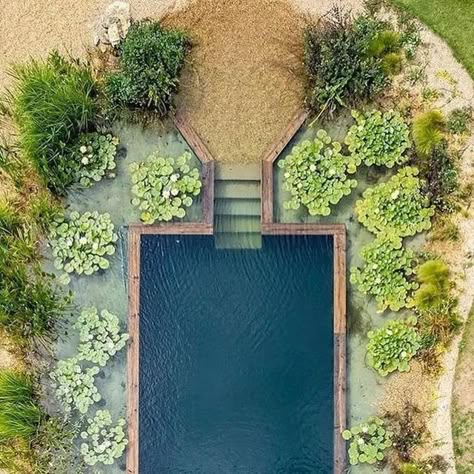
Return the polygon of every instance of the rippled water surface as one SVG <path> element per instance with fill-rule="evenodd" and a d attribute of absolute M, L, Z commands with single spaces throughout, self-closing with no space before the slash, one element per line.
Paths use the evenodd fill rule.
<path fill-rule="evenodd" d="M 303 474 L 332 472 L 333 424 L 333 355 L 332 302 L 333 286 L 332 239 L 328 237 L 265 236 L 261 250 L 215 250 L 213 236 L 142 236 L 141 258 L 140 365 L 140 474 L 190 473 L 203 474 Z"/>

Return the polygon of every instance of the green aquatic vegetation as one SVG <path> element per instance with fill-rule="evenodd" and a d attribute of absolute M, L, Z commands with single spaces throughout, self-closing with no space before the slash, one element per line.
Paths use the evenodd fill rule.
<path fill-rule="evenodd" d="M 99 367 L 95 366 L 87 368 L 83 368 L 80 364 L 78 358 L 73 357 L 67 359 L 58 361 L 56 369 L 51 373 L 51 377 L 54 382 L 55 394 L 57 398 L 61 403 L 66 413 L 76 410 L 81 414 L 85 414 L 93 404 L 101 400 L 101 397 L 95 384 L 95 377 L 100 371 Z"/>
<path fill-rule="evenodd" d="M 89 187 L 98 182 L 104 177 L 113 177 L 116 175 L 112 172 L 116 167 L 115 159 L 119 142 L 118 138 L 110 134 L 101 134 L 93 131 L 92 133 L 82 134 L 74 146 L 71 151 L 71 161 L 77 164 L 77 175 L 76 180 L 84 187 Z"/>
<path fill-rule="evenodd" d="M 95 306 L 82 310 L 74 326 L 79 332 L 78 360 L 85 360 L 101 366 L 105 366 L 108 360 L 124 347 L 129 336 L 121 332 L 118 316 L 106 310 L 99 312 Z"/>
<path fill-rule="evenodd" d="M 321 215 L 326 216 L 331 213 L 330 206 L 336 204 L 345 196 L 350 194 L 353 188 L 357 187 L 357 180 L 347 178 L 349 174 L 353 174 L 356 170 L 356 160 L 352 157 L 347 157 L 341 154 L 341 144 L 337 142 L 332 142 L 331 137 L 323 130 L 319 130 L 315 139 L 311 141 L 306 140 L 295 146 L 289 155 L 278 162 L 278 166 L 284 170 L 284 189 L 291 193 L 291 199 L 284 203 L 285 209 L 298 210 L 302 204 L 307 209 L 310 215 Z"/>
<path fill-rule="evenodd" d="M 421 337 L 416 328 L 417 321 L 415 317 L 411 317 L 403 320 L 395 320 L 389 321 L 380 329 L 373 331 L 369 331 L 368 336 L 369 341 L 367 345 L 367 361 L 370 366 L 382 376 L 386 376 L 390 373 L 397 370 L 401 372 L 409 371 L 409 363 L 421 347 Z"/>
<path fill-rule="evenodd" d="M 114 230 L 114 226 L 108 213 L 100 214 L 96 212 L 86 212 L 82 215 L 77 212 L 71 212 L 69 218 L 63 217 L 57 219 L 51 227 L 49 236 L 55 267 L 68 273 L 76 272 L 78 274 L 90 275 L 96 271 L 108 269 L 109 265 L 108 256 L 115 254 L 115 242 L 119 239 Z"/>
<path fill-rule="evenodd" d="M 190 168 L 191 154 L 187 151 L 177 158 L 164 158 L 157 153 L 151 154 L 145 162 L 133 163 L 129 167 L 132 175 L 132 193 L 135 197 L 131 201 L 133 205 L 138 207 L 141 212 L 140 219 L 146 224 L 152 224 L 156 221 L 170 221 L 174 218 L 183 219 L 186 214 L 186 208 L 193 204 L 193 198 L 200 194 L 202 185 L 198 168 Z"/>
<path fill-rule="evenodd" d="M 147 108 L 153 110 L 164 116 L 172 106 L 172 99 L 178 88 L 179 78 L 190 43 L 185 34 L 176 30 L 163 29 L 157 21 L 143 20 L 132 24 L 125 38 L 119 47 L 120 59 L 120 67 L 118 72 L 111 73 L 106 79 L 106 91 L 112 104 L 116 105 L 142 109 Z"/>
<path fill-rule="evenodd" d="M 382 312 L 388 308 L 393 311 L 397 311 L 408 305 L 411 292 L 418 288 L 418 283 L 411 278 L 414 272 L 415 258 L 412 251 L 403 247 L 401 239 L 387 233 L 376 238 L 361 250 L 361 255 L 363 262 L 362 268 L 355 267 L 351 268 L 350 281 L 363 293 L 374 297 L 377 303 L 378 310 Z"/>
<path fill-rule="evenodd" d="M 114 426 L 110 412 L 106 410 L 98 410 L 93 418 L 87 420 L 87 428 L 81 433 L 82 443 L 80 449 L 81 454 L 84 461 L 87 465 L 94 466 L 99 463 L 106 465 L 110 465 L 114 463 L 116 459 L 120 458 L 124 452 L 128 442 L 126 438 L 124 428 L 126 424 L 125 419 L 119 419 Z"/>
<path fill-rule="evenodd" d="M 408 127 L 398 113 L 392 110 L 384 113 L 376 110 L 369 112 L 364 112 L 352 111 L 352 115 L 356 122 L 349 130 L 345 138 L 345 142 L 349 150 L 356 160 L 359 165 L 362 161 L 366 166 L 378 165 L 376 166 L 385 166 L 389 168 L 406 162 L 408 157 L 403 154 L 410 146 L 410 132 Z"/>
<path fill-rule="evenodd" d="M 441 143 L 444 138 L 445 118 L 442 112 L 439 110 L 434 109 L 419 114 L 413 119 L 412 132 L 414 141 L 417 152 L 422 156 L 429 156 L 433 149 Z"/>
<path fill-rule="evenodd" d="M 33 164 L 46 185 L 56 193 L 64 194 L 68 186 L 74 182 L 74 166 L 65 150 L 82 132 L 89 130 L 94 123 L 97 114 L 96 93 L 96 86 L 89 69 L 77 61 L 64 59 L 55 51 L 44 61 L 32 60 L 25 64 L 15 66 L 11 72 L 13 79 L 13 88 L 9 96 L 12 114 L 19 131 L 19 144 L 22 152 Z"/>
<path fill-rule="evenodd" d="M 406 167 L 399 170 L 397 174 L 388 181 L 366 190 L 363 194 L 363 199 L 356 202 L 356 213 L 359 221 L 370 231 L 377 235 L 389 233 L 402 237 L 411 236 L 423 231 L 428 230 L 431 226 L 431 218 L 434 213 L 434 208 L 430 206 L 428 198 L 421 193 L 423 183 L 418 177 L 418 169 L 413 167 Z"/>
<path fill-rule="evenodd" d="M 383 420 L 377 417 L 370 417 L 364 422 L 358 425 L 354 426 L 349 430 L 344 430 L 342 434 L 343 439 L 351 442 L 348 450 L 349 458 L 350 465 L 356 465 L 364 463 L 375 464 L 384 460 L 386 449 L 392 446 L 392 433 L 387 429 Z"/>

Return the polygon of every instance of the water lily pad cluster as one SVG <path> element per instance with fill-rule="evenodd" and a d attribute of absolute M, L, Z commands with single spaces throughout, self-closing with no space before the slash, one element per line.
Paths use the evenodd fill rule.
<path fill-rule="evenodd" d="M 109 359 L 124 347 L 129 337 L 127 333 L 122 333 L 120 327 L 119 318 L 114 314 L 105 309 L 100 312 L 94 307 L 90 307 L 82 310 L 74 326 L 79 332 L 80 342 L 78 348 L 78 359 L 88 361 L 103 367 L 105 366 Z"/>
<path fill-rule="evenodd" d="M 52 372 L 51 377 L 54 381 L 55 393 L 56 397 L 62 404 L 66 413 L 76 410 L 81 414 L 85 414 L 93 404 L 101 400 L 101 396 L 98 391 L 95 385 L 95 378 L 100 370 L 98 367 L 83 368 L 76 357 L 72 357 L 67 359 L 58 361 L 56 369 Z"/>
<path fill-rule="evenodd" d="M 278 162 L 278 166 L 284 170 L 284 190 L 291 192 L 291 199 L 283 204 L 286 209 L 298 210 L 302 205 L 307 209 L 310 215 L 317 215 L 328 216 L 331 211 L 330 206 L 336 204 L 345 196 L 350 194 L 353 188 L 357 187 L 357 181 L 347 176 L 356 172 L 356 162 L 354 158 L 345 156 L 341 153 L 342 145 L 338 142 L 333 142 L 325 130 L 319 130 L 314 141 L 306 140 L 295 146 L 288 156 Z"/>
<path fill-rule="evenodd" d="M 382 312 L 388 308 L 395 312 L 409 304 L 411 292 L 418 287 L 418 283 L 410 277 L 414 274 L 415 260 L 414 253 L 410 250 L 403 247 L 401 239 L 389 234 L 385 234 L 378 237 L 361 249 L 361 255 L 364 266 L 351 268 L 350 281 L 357 286 L 360 292 L 374 297 L 377 303 L 378 310 Z"/>
<path fill-rule="evenodd" d="M 77 180 L 82 186 L 89 187 L 106 176 L 111 178 L 115 177 L 113 171 L 116 167 L 116 161 L 117 147 L 119 143 L 119 139 L 111 134 L 101 134 L 96 132 L 81 134 L 77 143 L 73 148 L 71 159 L 77 168 Z"/>
<path fill-rule="evenodd" d="M 386 376 L 390 373 L 397 370 L 401 372 L 409 371 L 410 367 L 410 361 L 421 347 L 421 337 L 417 330 L 416 325 L 417 321 L 415 317 L 411 317 L 401 320 L 392 320 L 387 322 L 382 328 L 368 333 L 369 341 L 367 347 L 367 363 L 382 376 Z"/>
<path fill-rule="evenodd" d="M 418 169 L 414 167 L 404 167 L 388 181 L 366 190 L 363 194 L 363 199 L 356 202 L 356 211 L 358 219 L 368 230 L 376 234 L 389 233 L 402 237 L 411 236 L 423 231 L 428 230 L 431 226 L 431 218 L 434 213 L 434 209 L 429 203 L 429 199 L 421 193 L 422 183 L 418 176 Z"/>
<path fill-rule="evenodd" d="M 86 212 L 82 215 L 77 212 L 71 212 L 69 218 L 63 217 L 59 218 L 51 227 L 49 236 L 55 267 L 68 273 L 73 273 L 90 275 L 99 270 L 106 270 L 109 266 L 108 257 L 115 253 L 115 243 L 118 237 L 114 230 L 114 226 L 108 213 L 100 214 L 96 212 Z"/>
<path fill-rule="evenodd" d="M 170 221 L 175 218 L 181 219 L 185 217 L 186 211 L 193 203 L 193 199 L 200 194 L 202 185 L 198 168 L 191 168 L 190 164 L 191 156 L 190 152 L 186 152 L 177 158 L 163 157 L 158 153 L 154 153 L 144 162 L 131 164 L 130 169 L 132 176 L 132 194 L 136 197 L 132 198 L 132 205 L 137 206 L 141 212 L 140 219 L 146 224 L 152 224 L 156 221 Z"/>
<path fill-rule="evenodd" d="M 380 166 L 385 166 L 389 168 L 405 163 L 409 158 L 403 153 L 411 146 L 410 139 L 410 131 L 408 126 L 397 112 L 391 110 L 384 113 L 377 110 L 365 112 L 352 111 L 352 115 L 356 122 L 349 130 L 345 138 L 345 142 L 350 152 L 357 162 L 357 164 L 363 163 L 367 166 L 375 165 Z"/>
<path fill-rule="evenodd" d="M 126 424 L 125 420 L 121 418 L 114 424 L 109 410 L 98 410 L 93 418 L 87 420 L 87 427 L 81 434 L 82 441 L 80 451 L 84 461 L 88 465 L 93 466 L 99 463 L 106 465 L 112 465 L 116 459 L 121 457 L 128 443 L 125 434 L 124 428 Z"/>
<path fill-rule="evenodd" d="M 375 464 L 384 460 L 385 456 L 385 450 L 391 446 L 393 433 L 386 428 L 383 420 L 377 417 L 370 417 L 364 422 L 358 425 L 354 426 L 349 430 L 344 430 L 342 434 L 343 439 L 350 442 L 348 453 L 349 455 L 349 461 L 351 465 L 357 465 L 361 463 Z"/>

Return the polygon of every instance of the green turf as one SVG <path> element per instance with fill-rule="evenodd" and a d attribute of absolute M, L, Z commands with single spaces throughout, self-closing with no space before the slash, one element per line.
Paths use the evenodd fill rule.
<path fill-rule="evenodd" d="M 474 0 L 391 0 L 394 4 L 403 8 L 418 18 L 436 33 L 446 40 L 453 51 L 455 56 L 466 68 L 474 79 Z"/>

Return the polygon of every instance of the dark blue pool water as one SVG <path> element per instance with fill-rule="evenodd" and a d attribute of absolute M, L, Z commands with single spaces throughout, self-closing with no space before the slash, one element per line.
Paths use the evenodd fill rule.
<path fill-rule="evenodd" d="M 261 250 L 215 250 L 212 236 L 142 236 L 141 253 L 140 358 L 140 449 L 140 474 L 323 474 L 332 472 L 333 426 L 333 332 L 332 328 L 333 292 L 332 238 L 319 236 L 265 236 Z"/>

